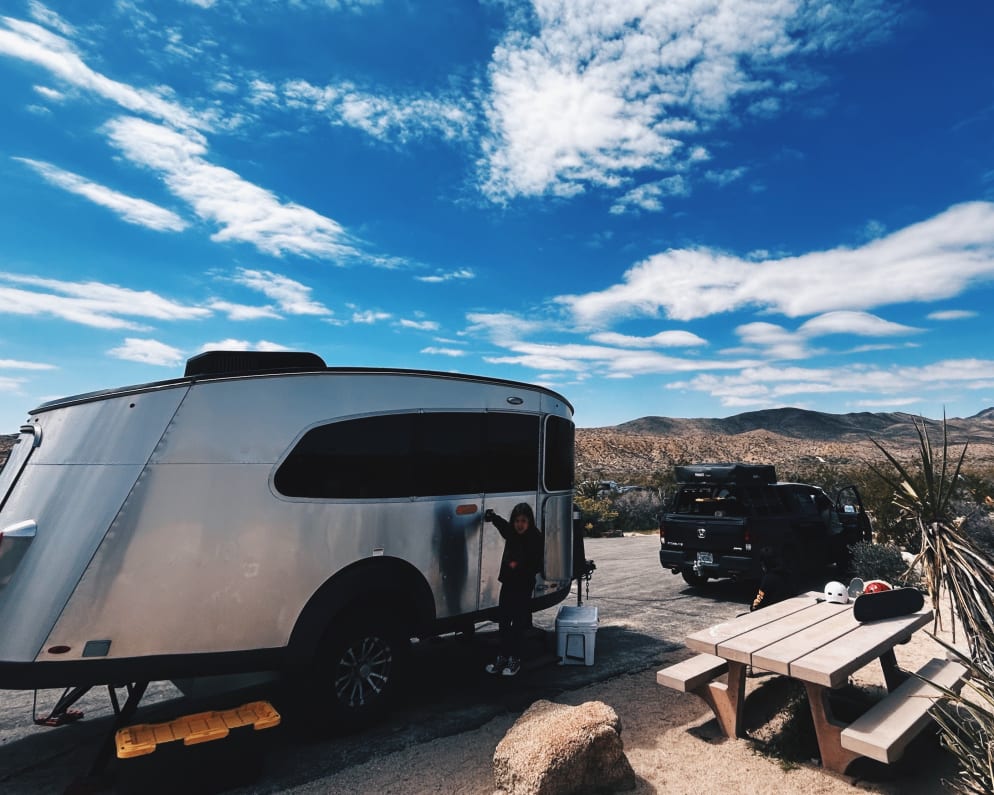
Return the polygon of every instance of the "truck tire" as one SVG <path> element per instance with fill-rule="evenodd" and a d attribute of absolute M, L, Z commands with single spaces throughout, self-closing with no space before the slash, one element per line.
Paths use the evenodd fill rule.
<path fill-rule="evenodd" d="M 708 575 L 698 574 L 691 570 L 682 570 L 681 575 L 687 584 L 693 587 L 702 587 L 707 584 L 709 579 Z"/>
<path fill-rule="evenodd" d="M 327 716 L 335 722 L 336 727 L 347 731 L 367 726 L 382 717 L 396 701 L 409 660 L 410 640 L 392 620 L 378 613 L 366 613 L 357 617 L 344 627 L 332 627 L 322 643 L 315 662 L 313 681 L 318 698 Z"/>

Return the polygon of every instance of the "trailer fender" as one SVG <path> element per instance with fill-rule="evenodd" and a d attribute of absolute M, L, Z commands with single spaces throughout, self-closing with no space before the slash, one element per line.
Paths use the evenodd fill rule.
<path fill-rule="evenodd" d="M 398 625 L 408 627 L 411 636 L 418 634 L 432 623 L 435 617 L 434 601 L 430 587 L 422 574 L 412 565 L 398 558 L 378 557 L 356 562 L 331 577 L 314 593 L 301 612 L 292 631 L 287 651 L 287 663 L 291 666 L 305 666 L 312 663 L 328 630 L 338 622 L 345 626 L 356 614 L 377 611 L 394 617 Z"/>

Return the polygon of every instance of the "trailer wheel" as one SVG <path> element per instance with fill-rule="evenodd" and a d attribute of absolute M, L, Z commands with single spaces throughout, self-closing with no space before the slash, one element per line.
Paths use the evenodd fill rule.
<path fill-rule="evenodd" d="M 708 575 L 698 574 L 691 570 L 682 570 L 681 575 L 687 584 L 693 587 L 701 587 L 707 584 L 709 579 Z"/>
<path fill-rule="evenodd" d="M 334 717 L 339 727 L 346 730 L 363 727 L 383 716 L 395 702 L 409 657 L 409 641 L 395 624 L 377 615 L 367 615 L 358 618 L 344 628 L 331 630 L 319 650 L 314 673 L 321 703 Z"/>

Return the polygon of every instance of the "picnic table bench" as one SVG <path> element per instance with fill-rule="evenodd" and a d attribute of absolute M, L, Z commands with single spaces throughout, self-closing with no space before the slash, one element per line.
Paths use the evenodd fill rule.
<path fill-rule="evenodd" d="M 686 646 L 700 653 L 657 672 L 657 683 L 700 696 L 711 707 L 724 733 L 730 737 L 741 737 L 746 673 L 748 666 L 797 679 L 805 685 L 824 768 L 842 774 L 855 758 L 864 756 L 888 763 L 896 760 L 909 742 L 929 721 L 928 709 L 941 692 L 929 682 L 957 691 L 966 673 L 962 665 L 946 659 L 933 659 L 917 672 L 927 683 L 898 667 L 894 649 L 931 621 L 934 613 L 927 607 L 908 615 L 861 624 L 852 616 L 852 604 L 825 603 L 820 593 L 810 592 L 688 635 Z M 829 698 L 831 691 L 847 684 L 850 674 L 879 659 L 889 695 L 850 725 L 835 717 Z"/>

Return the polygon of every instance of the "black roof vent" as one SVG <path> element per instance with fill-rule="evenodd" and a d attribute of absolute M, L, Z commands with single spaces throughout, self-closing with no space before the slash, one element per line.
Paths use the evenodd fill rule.
<path fill-rule="evenodd" d="M 327 369 L 324 360 L 316 354 L 308 352 L 286 351 L 208 351 L 188 359 L 183 377 L 220 375 L 266 371 L 310 371 Z"/>

